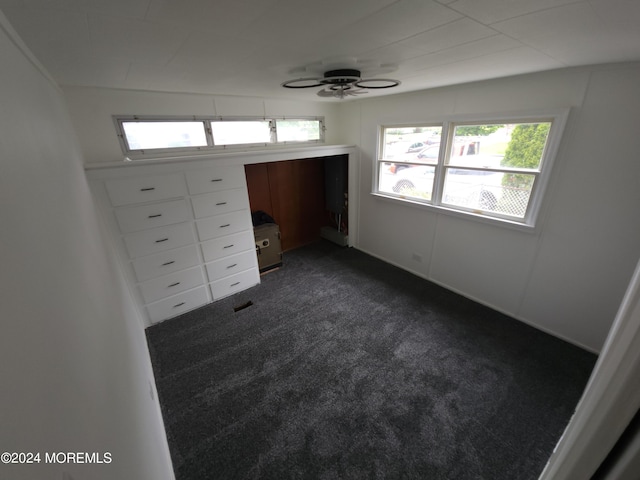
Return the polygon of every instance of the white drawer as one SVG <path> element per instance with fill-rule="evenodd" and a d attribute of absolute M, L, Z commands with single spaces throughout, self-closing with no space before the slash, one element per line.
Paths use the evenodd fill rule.
<path fill-rule="evenodd" d="M 184 222 L 190 219 L 190 214 L 186 200 L 182 199 L 173 201 L 158 203 L 150 205 L 144 205 L 132 207 L 122 207 L 115 210 L 115 214 L 121 231 L 125 233 L 143 230 L 177 223 Z"/>
<path fill-rule="evenodd" d="M 244 209 L 249 209 L 249 201 L 247 191 L 245 188 L 228 190 L 199 195 L 192 197 L 192 201 L 195 217 L 198 218 L 206 217 Z"/>
<path fill-rule="evenodd" d="M 214 301 L 259 284 L 260 280 L 258 269 L 252 269 L 225 278 L 211 283 L 210 286 Z"/>
<path fill-rule="evenodd" d="M 186 187 L 184 178 L 182 174 L 173 174 L 169 175 L 163 175 L 143 177 L 134 177 L 130 178 L 106 181 L 105 184 L 112 205 L 117 206 L 181 197 L 186 195 Z"/>
<path fill-rule="evenodd" d="M 157 253 L 161 251 L 188 245 L 196 241 L 193 229 L 190 223 L 181 223 L 173 225 L 147 230 L 130 234 L 124 237 L 124 241 L 129 254 L 131 258 Z"/>
<path fill-rule="evenodd" d="M 200 266 L 177 272 L 149 280 L 139 285 L 141 293 L 145 303 L 149 303 L 157 301 L 169 296 L 191 289 L 204 284 L 204 278 L 202 269 Z"/>
<path fill-rule="evenodd" d="M 252 227 L 251 218 L 248 210 L 244 210 L 202 219 L 196 222 L 198 234 L 201 241 L 235 233 L 245 230 L 250 230 Z"/>
<path fill-rule="evenodd" d="M 215 281 L 234 274 L 253 268 L 258 269 L 257 259 L 255 251 L 247 251 L 240 254 L 234 255 L 206 264 L 206 268 L 208 277 L 211 282 Z"/>
<path fill-rule="evenodd" d="M 255 251 L 255 242 L 252 231 L 245 231 L 239 233 L 218 238 L 204 242 L 201 245 L 205 262 L 207 262 L 215 260 L 248 250 Z"/>
<path fill-rule="evenodd" d="M 246 182 L 244 168 L 243 166 L 228 166 L 226 167 L 216 167 L 204 169 L 188 171 L 186 174 L 188 189 L 191 194 L 198 194 L 241 187 L 246 187 Z"/>
<path fill-rule="evenodd" d="M 200 260 L 196 244 L 190 246 L 174 249 L 159 253 L 138 258 L 132 262 L 132 265 L 138 281 L 143 281 L 185 269 L 199 264 Z"/>
<path fill-rule="evenodd" d="M 147 309 L 151 322 L 155 323 L 165 319 L 171 318 L 208 303 L 209 299 L 207 293 L 207 286 L 202 286 L 147 305 Z"/>

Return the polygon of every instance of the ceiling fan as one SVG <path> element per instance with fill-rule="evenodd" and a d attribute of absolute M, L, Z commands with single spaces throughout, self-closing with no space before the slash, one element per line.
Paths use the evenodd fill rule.
<path fill-rule="evenodd" d="M 391 88 L 400 85 L 400 81 L 391 79 L 361 79 L 361 71 L 354 69 L 338 69 L 325 72 L 323 76 L 318 78 L 303 78 L 287 81 L 281 84 L 285 88 L 297 89 L 319 87 L 325 87 L 316 94 L 321 97 L 334 97 L 342 99 L 346 96 L 354 96 L 366 93 L 368 89 L 380 89 Z"/>

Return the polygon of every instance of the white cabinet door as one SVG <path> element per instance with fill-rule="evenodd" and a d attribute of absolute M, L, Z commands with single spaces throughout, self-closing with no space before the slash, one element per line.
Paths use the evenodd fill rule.
<path fill-rule="evenodd" d="M 204 284 L 204 276 L 201 266 L 196 267 L 149 280 L 139 285 L 144 302 L 148 304 L 161 299 L 196 287 Z"/>
<path fill-rule="evenodd" d="M 260 280 L 258 271 L 256 270 L 250 270 L 226 277 L 210 284 L 212 293 L 214 300 L 217 300 L 259 284 Z"/>
<path fill-rule="evenodd" d="M 234 189 L 206 194 L 199 195 L 192 197 L 192 201 L 195 217 L 199 218 L 222 214 L 233 211 L 246 209 L 250 209 L 248 195 L 245 189 Z"/>
<path fill-rule="evenodd" d="M 187 191 L 183 174 L 179 173 L 177 174 L 135 177 L 106 181 L 105 184 L 109 197 L 113 206 L 119 206 L 131 204 L 155 201 L 174 198 L 184 197 Z"/>
<path fill-rule="evenodd" d="M 197 242 L 191 223 L 182 223 L 180 224 L 172 225 L 133 233 L 125 236 L 124 241 L 130 257 L 134 258 L 146 255 L 157 253 L 161 251 L 188 245 Z"/>
<path fill-rule="evenodd" d="M 198 265 L 200 262 L 197 245 L 189 245 L 189 246 L 173 249 L 155 254 L 137 258 L 132 263 L 137 280 L 141 282 L 153 278 L 161 276 Z"/>
<path fill-rule="evenodd" d="M 165 319 L 171 318 L 206 304 L 209 300 L 207 293 L 207 287 L 204 285 L 195 289 L 184 292 L 147 305 L 147 309 L 151 322 L 155 323 Z"/>
<path fill-rule="evenodd" d="M 205 240 L 235 233 L 252 228 L 251 219 L 248 209 L 243 211 L 234 212 L 198 220 L 196 223 L 200 240 Z"/>
<path fill-rule="evenodd" d="M 205 262 L 216 260 L 238 253 L 249 250 L 255 251 L 255 244 L 252 232 L 248 231 L 218 238 L 204 242 L 201 245 Z"/>
<path fill-rule="evenodd" d="M 246 184 L 244 166 L 225 166 L 223 167 L 214 167 L 187 171 L 186 175 L 189 193 L 193 195 L 204 193 L 236 188 L 241 188 L 246 189 Z"/>
<path fill-rule="evenodd" d="M 121 232 L 126 233 L 148 229 L 187 221 L 191 219 L 191 215 L 187 203 L 185 199 L 131 207 L 121 207 L 115 210 L 115 213 Z"/>
<path fill-rule="evenodd" d="M 257 268 L 257 259 L 255 251 L 246 251 L 246 252 L 226 257 L 222 259 L 206 264 L 206 269 L 209 280 L 212 282 L 237 273 L 250 269 Z"/>

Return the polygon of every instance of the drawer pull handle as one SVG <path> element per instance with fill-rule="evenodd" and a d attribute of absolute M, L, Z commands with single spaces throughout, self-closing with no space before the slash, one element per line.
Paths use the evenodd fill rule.
<path fill-rule="evenodd" d="M 237 263 L 233 264 L 229 266 L 228 266 L 225 268 L 230 269 L 237 266 Z"/>
<path fill-rule="evenodd" d="M 224 246 L 223 248 L 225 249 L 230 248 L 234 246 L 234 244 L 232 244 L 230 245 Z"/>
<path fill-rule="evenodd" d="M 220 206 L 225 205 L 228 203 L 226 202 L 220 202 L 215 204 L 217 205 L 215 206 Z"/>
<path fill-rule="evenodd" d="M 148 187 L 146 188 L 141 188 L 140 191 L 142 192 L 151 191 L 155 190 L 155 187 Z"/>
<path fill-rule="evenodd" d="M 168 285 L 167 289 L 168 288 L 174 287 L 180 285 L 181 282 L 175 282 L 175 283 Z"/>
<path fill-rule="evenodd" d="M 175 261 L 170 261 L 163 263 L 162 266 L 167 266 L 175 263 Z"/>
<path fill-rule="evenodd" d="M 230 285 L 230 287 L 233 287 L 238 285 L 242 282 L 237 281 L 239 282 L 236 282 Z"/>
<path fill-rule="evenodd" d="M 216 179 L 212 179 L 211 182 L 219 182 L 223 180 L 222 178 L 218 178 Z"/>
<path fill-rule="evenodd" d="M 169 240 L 169 238 L 164 238 L 162 239 L 156 240 L 155 243 L 160 243 L 165 242 Z"/>
<path fill-rule="evenodd" d="M 219 228 L 225 228 L 230 226 L 230 224 L 223 224 L 225 225 L 220 225 Z"/>
<path fill-rule="evenodd" d="M 184 303 L 186 302 L 181 302 L 181 303 L 174 305 L 173 308 L 175 308 L 179 307 L 186 304 Z"/>
<path fill-rule="evenodd" d="M 162 216 L 162 214 L 156 214 L 152 215 L 149 215 L 148 217 L 149 219 L 153 218 L 157 218 Z"/>

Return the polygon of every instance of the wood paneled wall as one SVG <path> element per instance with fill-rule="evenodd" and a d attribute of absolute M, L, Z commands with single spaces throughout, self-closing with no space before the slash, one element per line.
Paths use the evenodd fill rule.
<path fill-rule="evenodd" d="M 324 158 L 319 158 L 306 159 L 246 165 L 245 169 L 252 212 L 261 210 L 271 215 L 280 227 L 282 247 L 283 251 L 291 250 L 319 239 L 321 227 L 330 224 L 329 214 L 325 209 L 324 176 Z"/>

